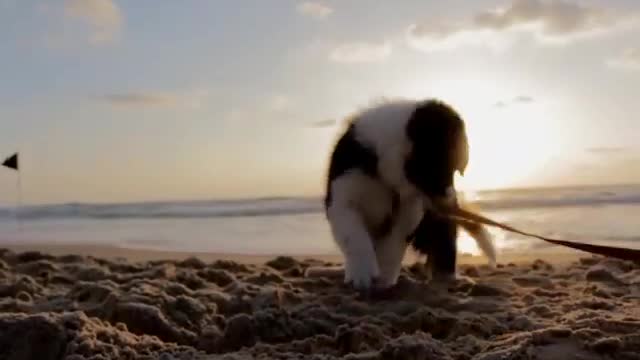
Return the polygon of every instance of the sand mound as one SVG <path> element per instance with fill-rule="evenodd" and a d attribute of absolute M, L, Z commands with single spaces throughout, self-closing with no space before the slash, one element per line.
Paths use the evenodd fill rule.
<path fill-rule="evenodd" d="M 35 252 L 15 253 L 2 249 L 0 256 L 0 359 L 333 359 L 337 358 L 364 359 L 640 359 L 640 264 L 591 257 L 563 266 L 537 261 L 523 265 L 500 265 L 495 269 L 484 266 L 461 266 L 462 277 L 453 284 L 428 284 L 420 264 L 405 268 L 397 287 L 391 291 L 366 297 L 352 291 L 331 274 L 303 275 L 314 267 L 327 265 L 314 260 L 300 261 L 285 257 L 273 259 L 262 266 L 242 264 L 226 260 L 207 263 L 195 258 L 137 263 L 71 255 L 57 257 Z"/>

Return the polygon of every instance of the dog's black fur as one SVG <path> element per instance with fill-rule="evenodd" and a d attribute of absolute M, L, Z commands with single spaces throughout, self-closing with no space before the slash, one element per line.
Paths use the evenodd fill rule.
<path fill-rule="evenodd" d="M 351 124 L 335 145 L 330 161 L 324 203 L 326 211 L 332 201 L 331 182 L 349 170 L 357 169 L 369 176 L 374 177 L 378 177 L 378 157 L 374 150 L 358 141 L 355 136 L 354 124 Z"/>
<path fill-rule="evenodd" d="M 464 122 L 456 111 L 447 104 L 437 101 L 427 101 L 417 108 L 409 121 L 407 128 L 407 134 L 413 144 L 413 150 L 407 161 L 405 169 L 408 178 L 414 183 L 425 193 L 433 198 L 445 197 L 447 188 L 453 188 L 454 175 L 457 170 L 463 175 L 468 161 L 468 148 Z M 457 247 L 458 225 L 453 221 L 438 215 L 432 211 L 427 210 L 413 236 L 409 240 L 413 249 L 429 258 L 427 265 L 434 277 L 454 275 L 456 269 L 457 257 Z"/>
<path fill-rule="evenodd" d="M 459 171 L 463 174 L 468 161 L 468 149 L 464 122 L 456 111 L 448 105 L 442 102 L 434 100 L 429 100 L 424 102 L 416 108 L 407 124 L 406 133 L 412 144 L 412 150 L 405 162 L 405 176 L 425 194 L 435 199 L 445 197 L 447 189 L 453 186 L 455 172 Z"/>

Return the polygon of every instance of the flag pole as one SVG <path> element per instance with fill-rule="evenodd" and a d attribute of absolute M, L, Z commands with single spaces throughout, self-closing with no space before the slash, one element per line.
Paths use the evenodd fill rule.
<path fill-rule="evenodd" d="M 22 190 L 21 173 L 18 169 L 17 174 L 17 203 L 15 215 L 18 226 L 18 230 L 21 234 L 22 230 L 22 221 L 20 215 L 20 211 L 22 207 Z"/>

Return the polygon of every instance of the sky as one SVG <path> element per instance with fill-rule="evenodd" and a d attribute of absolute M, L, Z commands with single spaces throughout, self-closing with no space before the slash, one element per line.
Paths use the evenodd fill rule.
<path fill-rule="evenodd" d="M 640 183 L 639 109 L 640 69 L 640 3 L 634 0 L 502 0 L 448 1 L 406 0 L 399 2 L 363 0 L 319 1 L 267 0 L 166 1 L 150 0 L 0 0 L 0 71 L 0 158 L 20 151 L 23 203 L 100 202 L 322 195 L 329 152 L 349 115 L 382 98 L 440 98 L 455 107 L 466 120 L 471 148 L 470 163 L 464 178 L 456 179 L 461 189 L 628 183 Z M 0 168 L 0 203 L 15 202 L 17 173 Z"/>

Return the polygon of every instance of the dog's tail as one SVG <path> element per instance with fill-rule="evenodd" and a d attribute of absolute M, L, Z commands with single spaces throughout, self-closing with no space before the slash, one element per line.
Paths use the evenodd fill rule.
<path fill-rule="evenodd" d="M 484 225 L 471 222 L 461 222 L 460 225 L 476 242 L 478 246 L 485 256 L 488 258 L 490 266 L 495 267 L 497 258 L 495 245 L 492 236 Z M 473 210 L 471 204 L 461 201 L 459 206 L 464 209 Z"/>

